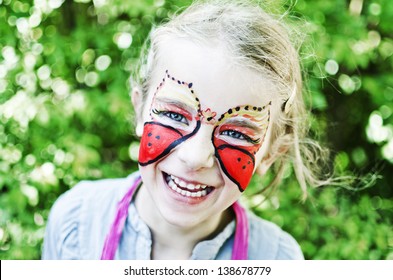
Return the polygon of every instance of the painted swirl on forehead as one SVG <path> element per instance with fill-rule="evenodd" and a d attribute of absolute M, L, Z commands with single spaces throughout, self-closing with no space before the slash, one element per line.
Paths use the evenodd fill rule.
<path fill-rule="evenodd" d="M 195 94 L 193 87 L 193 83 L 189 83 L 184 81 L 179 80 L 169 74 L 167 69 L 165 76 L 157 87 L 151 105 L 150 114 L 153 118 L 152 112 L 152 108 L 157 104 L 157 100 L 163 99 L 165 100 L 182 103 L 187 106 L 194 109 L 196 113 L 197 111 L 196 119 L 200 119 L 200 111 L 201 111 L 199 99 Z"/>
<path fill-rule="evenodd" d="M 229 119 L 232 118 L 240 116 L 244 117 L 256 123 L 260 129 L 265 131 L 267 129 L 269 122 L 266 122 L 266 118 L 271 115 L 270 114 L 270 107 L 272 103 L 271 100 L 268 104 L 262 107 L 246 105 L 242 106 L 238 106 L 230 109 L 226 112 L 222 114 L 218 120 L 217 126 L 223 123 Z"/>
<path fill-rule="evenodd" d="M 240 106 L 230 109 L 225 113 L 221 115 L 214 130 L 212 139 L 215 150 L 215 154 L 220 164 L 223 171 L 238 187 L 241 192 L 245 190 L 249 183 L 253 174 L 255 166 L 255 155 L 263 144 L 270 121 L 270 111 L 271 101 L 265 106 L 261 107 L 249 106 Z M 226 133 L 240 133 L 249 139 L 249 144 L 245 146 L 242 142 L 230 141 L 226 138 L 221 136 Z M 259 130 L 253 135 L 260 138 L 253 140 L 247 134 L 246 129 L 239 124 L 245 124 L 249 121 L 256 127 L 250 131 Z M 230 124 L 235 122 L 235 126 Z"/>

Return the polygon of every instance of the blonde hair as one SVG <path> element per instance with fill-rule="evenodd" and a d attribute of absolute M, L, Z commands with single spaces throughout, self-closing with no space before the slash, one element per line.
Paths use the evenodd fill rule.
<path fill-rule="evenodd" d="M 280 19 L 266 13 L 259 5 L 249 1 L 236 1 L 212 0 L 210 1 L 196 1 L 189 7 L 166 23 L 152 30 L 142 53 L 139 66 L 134 72 L 134 78 L 132 86 L 138 86 L 145 98 L 151 86 L 150 82 L 155 65 L 159 57 L 158 53 L 161 40 L 165 37 L 172 35 L 201 42 L 208 42 L 217 39 L 225 45 L 238 63 L 256 71 L 271 79 L 277 88 L 276 99 L 280 101 L 282 107 L 278 115 L 277 121 L 273 123 L 272 128 L 271 145 L 269 151 L 270 156 L 277 157 L 273 167 L 276 171 L 275 177 L 267 187 L 275 187 L 282 179 L 285 167 L 288 163 L 292 162 L 296 177 L 302 190 L 305 198 L 307 193 L 307 185 L 316 186 L 330 184 L 330 176 L 321 179 L 321 165 L 316 162 L 323 161 L 328 157 L 327 150 L 322 148 L 318 143 L 306 137 L 308 133 L 308 115 L 302 95 L 303 88 L 301 71 L 298 53 L 290 39 L 289 30 Z"/>

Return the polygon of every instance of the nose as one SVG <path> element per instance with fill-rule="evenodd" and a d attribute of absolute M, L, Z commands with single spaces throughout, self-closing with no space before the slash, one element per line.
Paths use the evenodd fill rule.
<path fill-rule="evenodd" d="M 205 168 L 209 168 L 213 167 L 215 161 L 214 156 L 214 147 L 212 141 L 213 126 L 211 125 L 202 124 L 197 133 L 178 146 L 178 155 L 182 164 L 186 165 L 189 169 L 194 171 Z"/>

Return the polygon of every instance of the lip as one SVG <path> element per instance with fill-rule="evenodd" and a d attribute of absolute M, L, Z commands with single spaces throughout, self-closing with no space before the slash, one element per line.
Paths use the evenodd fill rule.
<path fill-rule="evenodd" d="M 199 189 L 190 189 L 186 187 L 182 187 L 176 184 L 176 186 L 173 186 L 174 181 L 173 183 L 168 182 L 168 176 L 171 177 L 171 174 L 165 173 L 167 172 L 162 172 L 162 177 L 167 190 L 171 197 L 177 201 L 189 204 L 197 204 L 202 202 L 208 199 L 214 191 L 215 189 L 214 187 L 205 185 L 203 183 L 196 181 L 189 181 L 173 175 L 177 178 L 188 184 L 207 186 L 204 188 L 200 187 Z"/>

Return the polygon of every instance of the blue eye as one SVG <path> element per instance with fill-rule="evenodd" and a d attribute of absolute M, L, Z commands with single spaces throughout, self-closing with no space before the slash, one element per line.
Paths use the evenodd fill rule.
<path fill-rule="evenodd" d="M 186 124 L 188 124 L 188 122 L 186 118 L 181 114 L 169 111 L 163 111 L 153 110 L 153 114 L 154 113 L 160 116 L 163 116 L 172 120 L 178 122 Z"/>
<path fill-rule="evenodd" d="M 234 138 L 242 140 L 243 140 L 247 139 L 244 137 L 246 136 L 241 133 L 233 130 L 226 130 L 221 133 L 223 135 L 224 135 Z"/>
<path fill-rule="evenodd" d="M 222 132 L 221 131 L 221 135 L 223 135 L 231 137 L 235 139 L 242 140 L 244 140 L 251 143 L 256 144 L 259 142 L 259 139 L 255 140 L 244 134 L 240 132 L 233 130 L 226 130 Z"/>
<path fill-rule="evenodd" d="M 188 124 L 188 122 L 185 117 L 180 114 L 172 112 L 164 112 L 161 114 L 175 121 L 183 123 Z"/>

